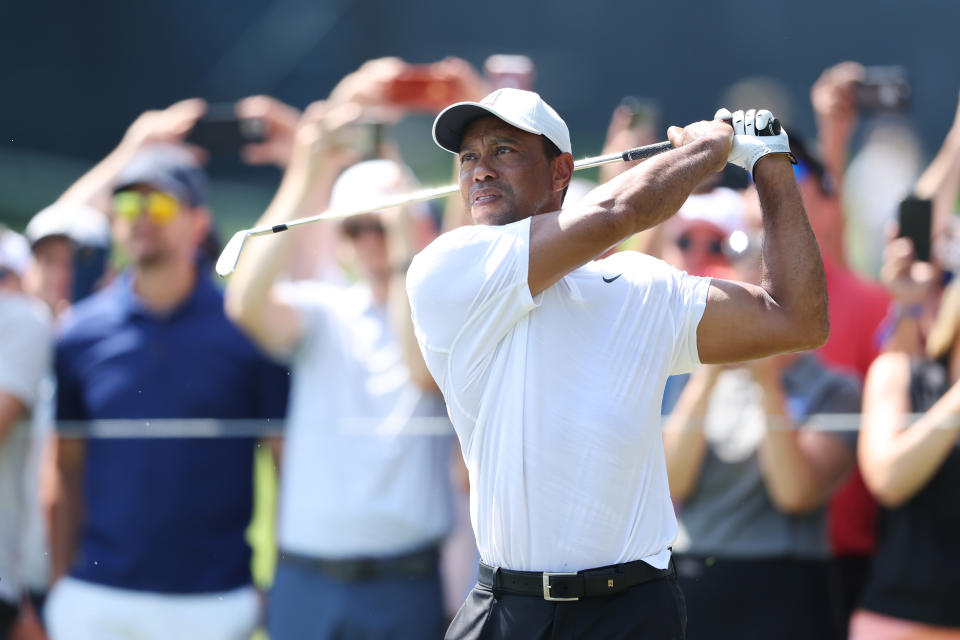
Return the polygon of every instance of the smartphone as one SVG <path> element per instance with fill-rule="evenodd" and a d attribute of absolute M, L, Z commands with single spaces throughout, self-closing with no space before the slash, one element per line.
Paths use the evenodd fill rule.
<path fill-rule="evenodd" d="M 460 81 L 456 76 L 438 74 L 432 65 L 411 65 L 392 80 L 387 88 L 386 97 L 391 104 L 411 109 L 433 113 L 438 113 L 459 99 Z"/>
<path fill-rule="evenodd" d="M 382 157 L 382 147 L 385 135 L 385 124 L 378 122 L 360 122 L 346 125 L 337 133 L 339 143 L 353 150 L 361 160 L 368 160 Z"/>
<path fill-rule="evenodd" d="M 492 89 L 513 88 L 527 90 L 532 90 L 534 85 L 535 68 L 531 59 L 524 55 L 493 54 L 484 61 L 484 74 Z"/>
<path fill-rule="evenodd" d="M 858 105 L 861 110 L 868 111 L 894 113 L 905 113 L 910 106 L 912 90 L 906 69 L 901 66 L 872 66 L 866 67 L 863 80 L 857 83 L 855 90 Z"/>
<path fill-rule="evenodd" d="M 238 155 L 241 148 L 248 143 L 260 143 L 266 140 L 266 125 L 260 118 L 240 118 L 236 115 L 234 103 L 210 105 L 205 115 L 199 119 L 186 139 L 187 142 L 204 148 L 213 153 Z"/>
<path fill-rule="evenodd" d="M 932 204 L 931 200 L 909 197 L 901 201 L 898 216 L 899 232 L 898 237 L 906 237 L 912 239 L 916 260 L 920 261 L 929 262 L 931 258 L 931 232 Z"/>

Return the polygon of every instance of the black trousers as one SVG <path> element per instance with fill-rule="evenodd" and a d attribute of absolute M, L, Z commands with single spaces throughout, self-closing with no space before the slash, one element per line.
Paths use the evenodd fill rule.
<path fill-rule="evenodd" d="M 636 585 L 620 593 L 608 596 L 585 598 L 572 602 L 554 602 L 531 596 L 494 593 L 492 589 L 479 584 L 473 588 L 447 631 L 446 640 L 556 640 L 593 639 L 680 640 L 685 639 L 686 611 L 684 598 L 675 577 L 666 577 Z"/>
<path fill-rule="evenodd" d="M 674 555 L 680 583 L 689 606 L 690 624 L 687 631 L 689 640 L 834 640 L 845 635 L 839 627 L 838 586 L 828 561 L 777 558 L 752 560 L 678 555 Z"/>
<path fill-rule="evenodd" d="M 17 620 L 19 611 L 18 606 L 0 599 L 0 640 L 7 640 L 14 624 Z"/>
<path fill-rule="evenodd" d="M 833 558 L 833 565 L 839 585 L 839 613 L 841 620 L 841 629 L 846 630 L 853 611 L 859 606 L 861 595 L 865 586 L 872 560 L 872 556 L 864 555 L 848 555 Z"/>

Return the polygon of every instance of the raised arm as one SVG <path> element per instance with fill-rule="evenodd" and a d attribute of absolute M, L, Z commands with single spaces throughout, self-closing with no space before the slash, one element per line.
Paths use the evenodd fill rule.
<path fill-rule="evenodd" d="M 934 223 L 933 234 L 936 239 L 946 233 L 960 189 L 960 102 L 958 104 L 953 123 L 934 159 L 917 181 L 914 193 L 921 198 L 933 200 Z"/>
<path fill-rule="evenodd" d="M 883 253 L 883 262 L 880 273 L 880 280 L 891 296 L 893 301 L 879 333 L 874 339 L 880 340 L 882 351 L 896 351 L 910 355 L 920 355 L 924 352 L 922 325 L 925 305 L 936 296 L 941 279 L 941 273 L 932 263 L 917 261 L 911 239 L 902 237 L 890 237 Z"/>
<path fill-rule="evenodd" d="M 857 125 L 858 108 L 855 90 L 856 84 L 864 78 L 864 67 L 858 62 L 846 61 L 835 65 L 825 70 L 811 88 L 811 100 L 817 125 L 817 141 L 822 153 L 824 163 L 836 188 L 841 187 L 849 153 L 850 141 Z"/>
<path fill-rule="evenodd" d="M 407 269 L 415 254 L 422 250 L 424 246 L 419 246 L 415 238 L 413 223 L 408 207 L 404 207 L 392 215 L 384 216 L 387 235 L 388 253 L 391 266 L 391 272 L 388 287 L 388 307 L 392 326 L 399 340 L 404 361 L 415 384 L 426 391 L 439 392 L 438 387 L 425 362 L 416 340 L 409 299 L 406 293 L 406 275 Z"/>
<path fill-rule="evenodd" d="M 206 152 L 199 148 L 183 144 L 183 141 L 206 110 L 206 102 L 195 98 L 178 102 L 164 109 L 144 112 L 131 124 L 118 146 L 108 155 L 73 184 L 60 196 L 59 201 L 79 202 L 104 212 L 109 209 L 109 199 L 114 182 L 122 170 L 140 150 L 154 144 L 178 144 L 190 151 L 199 161 L 205 160 Z"/>
<path fill-rule="evenodd" d="M 276 295 L 273 287 L 285 269 L 296 242 L 293 233 L 281 233 L 259 241 L 253 240 L 245 251 L 226 289 L 225 298 L 226 311 L 261 348 L 275 354 L 287 354 L 299 338 L 302 329 L 300 316 L 296 309 Z M 307 109 L 297 132 L 293 150 L 281 184 L 273 200 L 256 225 L 274 225 L 327 209 L 332 186 L 342 166 L 340 151 L 335 145 L 333 133 L 344 116 L 337 116 L 325 103 L 316 103 Z"/>
<path fill-rule="evenodd" d="M 533 216 L 528 283 L 533 296 L 547 288 L 565 275 L 627 237 L 659 223 L 674 214 L 703 177 L 722 168 L 728 160 L 749 170 L 755 178 L 764 215 L 763 286 L 717 280 L 711 285 L 704 315 L 698 328 L 698 348 L 702 363 L 732 362 L 818 347 L 826 341 L 829 331 L 825 278 L 819 250 L 805 213 L 790 163 L 788 135 L 757 135 L 774 119 L 768 111 L 729 114 L 723 109 L 717 115 L 725 120 L 701 121 L 685 128 L 671 127 L 667 133 L 676 149 L 651 159 L 598 187 L 576 205 L 558 212 Z M 553 174 L 562 178 L 562 166 Z"/>
<path fill-rule="evenodd" d="M 302 116 L 301 111 L 270 96 L 258 95 L 245 98 L 236 103 L 237 114 L 242 118 L 259 119 L 265 126 L 265 140 L 257 143 L 248 143 L 241 150 L 241 156 L 246 163 L 256 165 L 274 165 L 285 171 L 289 164 L 293 151 L 296 132 Z M 291 280 L 297 280 L 328 277 L 337 273 L 339 269 L 336 259 L 337 226 L 327 223 L 310 225 L 300 229 L 293 236 L 285 271 Z"/>
<path fill-rule="evenodd" d="M 635 123 L 637 111 L 626 103 L 622 103 L 613 110 L 602 152 L 604 154 L 613 153 L 657 142 L 658 118 L 651 113 L 647 113 Z M 628 242 L 629 248 L 660 259 L 664 232 L 664 225 L 656 225 L 632 236 Z M 615 163 L 602 165 L 599 169 L 599 183 L 602 184 L 627 171 L 639 163 Z M 639 105 L 636 109 L 648 109 Z"/>
<path fill-rule="evenodd" d="M 534 295 L 546 289 L 572 270 L 595 258 L 608 248 L 634 234 L 649 228 L 672 216 L 678 210 L 692 190 L 709 174 L 725 167 L 732 146 L 733 131 L 729 124 L 715 120 L 698 122 L 683 128 L 671 127 L 668 132 L 670 140 L 677 148 L 650 159 L 596 188 L 579 202 L 558 212 L 535 215 L 531 221 L 529 280 L 530 291 Z"/>
<path fill-rule="evenodd" d="M 815 237 L 806 216 L 790 164 L 789 143 L 785 130 L 772 137 L 744 135 L 743 131 L 761 130 L 770 112 L 738 112 L 731 117 L 737 134 L 731 161 L 747 169 L 753 175 L 763 214 L 763 240 L 760 285 L 714 279 L 710 287 L 706 307 L 698 328 L 697 339 L 700 360 L 705 363 L 735 362 L 788 352 L 817 348 L 825 342 L 829 334 L 826 287 L 823 265 Z"/>
<path fill-rule="evenodd" d="M 704 314 L 698 329 L 698 348 L 701 361 L 705 363 L 734 362 L 786 352 L 817 348 L 825 342 L 829 333 L 826 288 L 822 261 L 816 241 L 805 214 L 789 160 L 783 156 L 768 156 L 759 160 L 753 172 L 763 212 L 764 241 L 761 286 L 715 279 L 711 285 Z"/>

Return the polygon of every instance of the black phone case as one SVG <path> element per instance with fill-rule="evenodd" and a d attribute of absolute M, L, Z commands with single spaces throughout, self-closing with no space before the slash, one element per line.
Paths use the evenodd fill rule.
<path fill-rule="evenodd" d="M 909 237 L 913 243 L 916 260 L 929 262 L 931 257 L 931 229 L 932 207 L 930 200 L 914 198 L 907 198 L 901 202 L 898 215 L 899 231 L 899 237 Z"/>
<path fill-rule="evenodd" d="M 187 142 L 200 146 L 214 153 L 237 154 L 243 146 L 249 143 L 257 143 L 265 141 L 265 125 L 260 119 L 240 119 L 233 113 L 232 106 L 229 110 L 211 108 L 205 116 L 199 119 L 187 138 Z"/>

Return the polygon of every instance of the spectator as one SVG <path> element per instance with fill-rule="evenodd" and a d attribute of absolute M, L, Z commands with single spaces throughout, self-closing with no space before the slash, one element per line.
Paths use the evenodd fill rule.
<path fill-rule="evenodd" d="M 227 311 L 262 348 L 287 359 L 293 367 L 291 406 L 282 466 L 278 527 L 280 559 L 269 602 L 268 627 L 273 640 L 325 638 L 439 638 L 445 621 L 438 563 L 439 545 L 451 526 L 449 465 L 453 441 L 442 400 L 417 351 L 402 283 L 406 268 L 417 249 L 409 209 L 350 217 L 340 226 L 353 254 L 360 281 L 353 287 L 313 281 L 279 282 L 295 240 L 286 234 L 248 246 L 227 289 Z M 392 160 L 372 160 L 350 167 L 329 187 L 351 156 L 336 144 L 359 103 L 349 100 L 335 104 L 319 103 L 308 108 L 298 132 L 296 145 L 279 192 L 258 224 L 276 224 L 326 208 L 349 210 L 413 187 L 407 170 Z M 422 431 L 430 416 L 445 427 L 441 434 Z"/>
<path fill-rule="evenodd" d="M 22 293 L 21 280 L 29 265 L 30 257 L 27 241 L 18 234 L 0 227 L 0 638 L 8 638 L 18 615 L 23 586 L 21 579 L 24 567 L 19 554 L 21 531 L 27 516 L 24 503 L 26 464 L 31 438 L 31 422 L 37 419 L 45 382 L 50 373 L 52 338 L 50 315 L 41 303 Z"/>
<path fill-rule="evenodd" d="M 733 275 L 730 262 L 724 248 L 731 233 L 742 229 L 745 223 L 745 205 L 742 196 L 733 190 L 721 187 L 713 188 L 711 184 L 716 178 L 711 175 L 702 186 L 708 192 L 691 194 L 674 217 L 662 224 L 642 232 L 635 237 L 643 251 L 656 257 L 662 257 L 667 263 L 692 275 L 728 278 Z M 663 416 L 671 412 L 691 374 L 683 374 L 669 377 L 666 384 L 661 409 Z M 756 212 L 759 221 L 759 205 Z"/>
<path fill-rule="evenodd" d="M 281 417 L 286 390 L 286 372 L 266 360 L 225 318 L 221 294 L 197 252 L 212 222 L 206 203 L 206 178 L 181 140 L 204 110 L 203 101 L 191 100 L 141 115 L 127 131 L 119 146 L 68 190 L 60 200 L 95 206 L 109 206 L 114 243 L 130 257 L 130 266 L 112 284 L 75 306 L 65 321 L 56 348 L 57 416 L 60 421 L 128 420 L 129 437 L 79 440 L 62 431 L 57 443 L 56 495 L 51 508 L 54 584 L 48 600 L 47 621 L 52 638 L 237 638 L 249 636 L 258 620 L 260 601 L 251 583 L 250 552 L 244 533 L 251 516 L 254 441 L 250 437 L 145 439 L 157 420 L 195 418 L 226 420 Z M 231 424 L 222 424 L 229 437 Z"/>
<path fill-rule="evenodd" d="M 17 294 L 23 291 L 22 280 L 31 262 L 29 245 L 23 236 L 0 225 L 0 277 L 0 289 L 6 293 Z"/>
<path fill-rule="evenodd" d="M 826 344 L 818 352 L 824 363 L 856 375 L 862 380 L 870 364 L 882 348 L 882 326 L 890 308 L 890 299 L 881 286 L 859 275 L 847 266 L 843 251 L 844 215 L 836 184 L 826 169 L 797 136 L 792 136 L 790 145 L 799 164 L 795 167 L 798 184 L 810 222 L 821 248 L 828 291 L 831 334 Z M 838 594 L 843 615 L 848 616 L 855 606 L 873 550 L 876 507 L 863 484 L 859 471 L 855 469 L 833 496 L 828 511 L 830 541 L 841 586 Z"/>
<path fill-rule="evenodd" d="M 857 83 L 864 78 L 865 68 L 857 62 L 842 62 L 825 70 L 811 88 L 811 100 L 817 121 L 818 145 L 823 154 L 823 164 L 804 149 L 798 138 L 792 136 L 791 143 L 798 145 L 793 154 L 802 162 L 798 167 L 798 181 L 810 221 L 822 250 L 830 304 L 831 336 L 820 352 L 825 361 L 854 371 L 862 377 L 881 349 L 913 349 L 916 342 L 914 320 L 908 316 L 911 304 L 895 294 L 893 301 L 877 284 L 861 277 L 848 267 L 845 252 L 845 218 L 839 191 L 843 184 L 851 138 L 856 128 L 859 109 L 855 92 Z M 829 509 L 830 537 L 841 586 L 842 608 L 848 617 L 858 602 L 875 545 L 876 505 L 865 486 L 859 470 L 855 470 L 834 496 Z M 934 236 L 943 239 L 960 181 L 960 119 L 959 115 L 939 154 L 917 183 L 917 195 L 934 199 Z M 908 261 L 913 250 L 894 242 L 887 248 Z M 884 269 L 891 269 L 894 262 L 888 258 Z"/>
<path fill-rule="evenodd" d="M 23 288 L 26 293 L 45 303 L 55 318 L 61 317 L 69 308 L 72 302 L 84 297 L 105 280 L 106 263 L 110 240 L 108 220 L 104 214 L 89 207 L 73 203 L 55 203 L 36 214 L 27 225 L 25 232 L 33 257 L 24 275 Z M 20 550 L 22 583 L 24 594 L 19 633 L 26 634 L 25 629 L 32 628 L 33 638 L 41 626 L 40 616 L 50 584 L 49 533 L 44 519 L 41 492 L 41 478 L 48 476 L 53 464 L 51 454 L 51 438 L 54 432 L 54 384 L 52 369 L 41 386 L 31 423 L 30 444 L 26 458 L 23 502 L 25 511 Z"/>
<path fill-rule="evenodd" d="M 47 304 L 51 311 L 58 316 L 68 309 L 71 303 L 86 297 L 105 282 L 110 241 L 109 222 L 103 213 L 84 204 L 73 202 L 60 202 L 52 205 L 37 213 L 28 223 L 25 234 L 30 243 L 34 259 L 31 269 L 27 271 L 25 287 Z"/>
<path fill-rule="evenodd" d="M 704 366 L 692 374 L 664 428 L 664 444 L 672 498 L 679 504 L 680 532 L 676 543 L 678 576 L 687 600 L 689 616 L 687 635 L 690 640 L 757 637 L 786 638 L 839 638 L 840 623 L 830 592 L 826 514 L 825 506 L 830 495 L 854 464 L 854 439 L 825 431 L 817 414 L 859 411 L 859 382 L 826 368 L 813 353 L 784 355 L 755 361 L 743 368 Z M 737 247 L 736 273 L 741 280 L 757 282 L 760 274 L 759 228 L 754 226 L 733 236 L 729 245 Z"/>
<path fill-rule="evenodd" d="M 960 286 L 953 282 L 944 295 L 934 327 L 928 339 L 926 358 L 912 358 L 909 354 L 894 352 L 884 354 L 873 363 L 866 379 L 858 457 L 866 484 L 881 505 L 876 552 L 861 601 L 861 608 L 851 617 L 850 636 L 851 640 L 883 640 L 895 638 L 960 638 L 960 615 L 955 603 L 960 584 L 955 568 L 960 565 L 960 507 L 956 499 L 956 488 L 960 479 L 960 450 L 958 446 L 960 399 L 960 351 L 957 347 L 960 312 Z M 910 414 L 922 414 L 917 420 Z"/>
<path fill-rule="evenodd" d="M 743 229 L 744 221 L 744 201 L 740 194 L 728 188 L 717 187 L 705 192 L 692 194 L 681 207 L 675 216 L 664 224 L 665 241 L 660 251 L 663 258 L 668 263 L 693 275 L 730 278 L 732 274 L 730 261 L 724 250 L 724 245 L 732 232 Z"/>
<path fill-rule="evenodd" d="M 960 473 L 957 379 L 960 371 L 960 287 L 955 279 L 943 294 L 932 327 L 925 323 L 930 299 L 936 296 L 940 272 L 935 265 L 916 261 L 910 241 L 900 237 L 890 242 L 885 253 L 884 281 L 903 310 L 901 325 L 925 338 L 925 354 L 907 350 L 885 353 L 873 363 L 866 379 L 858 457 L 865 482 L 882 507 L 878 518 L 877 549 L 858 610 L 850 621 L 850 636 L 852 640 L 900 638 L 960 638 L 960 619 L 955 604 L 960 585 L 953 569 L 960 561 L 960 514 L 954 494 Z M 960 185 L 960 107 L 956 119 L 937 156 L 918 181 L 916 194 L 933 200 L 935 252 L 933 258 L 944 266 L 955 268 L 949 222 Z"/>
<path fill-rule="evenodd" d="M 852 135 L 856 127 L 858 111 L 855 89 L 864 72 L 862 64 L 844 61 L 823 71 L 811 90 L 811 101 L 817 123 L 817 144 L 823 154 L 822 160 L 796 135 L 791 136 L 791 149 L 798 161 L 795 172 L 810 222 L 818 241 L 825 265 L 830 302 L 831 337 L 819 353 L 826 362 L 851 370 L 862 378 L 882 346 L 876 339 L 876 330 L 886 315 L 890 299 L 879 285 L 856 274 L 848 265 L 845 252 L 846 220 L 840 193 Z"/>

